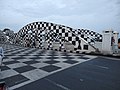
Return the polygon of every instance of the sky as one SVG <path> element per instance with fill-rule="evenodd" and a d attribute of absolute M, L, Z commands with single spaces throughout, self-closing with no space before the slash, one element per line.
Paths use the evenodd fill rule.
<path fill-rule="evenodd" d="M 75 29 L 82 28 L 92 30 L 97 32 L 102 33 L 103 30 L 107 30 L 112 29 L 115 31 L 118 31 L 120 34 L 120 0 L 0 0 L 0 30 L 3 30 L 4 28 L 8 28 L 16 32 L 17 32 L 24 26 L 30 23 L 40 21 L 50 22 L 58 24 L 60 24 L 71 27 Z"/>

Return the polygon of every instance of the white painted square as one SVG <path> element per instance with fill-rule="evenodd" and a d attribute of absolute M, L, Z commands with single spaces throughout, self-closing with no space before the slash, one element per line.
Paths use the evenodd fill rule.
<path fill-rule="evenodd" d="M 61 59 L 54 59 L 54 60 L 62 62 L 65 61 L 67 61 L 67 59 L 59 58 Z"/>
<path fill-rule="evenodd" d="M 73 60 L 80 62 L 78 63 L 86 62 L 86 60 L 84 59 L 75 59 Z"/>
<path fill-rule="evenodd" d="M 37 63 L 35 64 L 31 64 L 31 66 L 38 68 L 44 67 L 50 65 L 46 63 Z"/>
<path fill-rule="evenodd" d="M 18 59 L 20 60 L 16 60 L 20 62 L 31 61 L 31 59 Z"/>
<path fill-rule="evenodd" d="M 14 61 L 13 59 L 3 59 L 3 62 Z"/>
<path fill-rule="evenodd" d="M 16 68 L 28 65 L 24 63 L 14 63 L 16 64 L 12 64 L 6 65 L 10 68 Z"/>
<path fill-rule="evenodd" d="M 36 70 L 27 71 L 29 72 L 22 73 L 22 75 L 28 78 L 33 81 L 40 79 L 48 75 L 48 72 L 38 69 L 34 69 Z"/>
<path fill-rule="evenodd" d="M 92 59 L 98 57 L 96 56 L 90 55 L 86 55 L 82 57 L 86 57 Z"/>
<path fill-rule="evenodd" d="M 0 79 L 2 79 L 13 76 L 19 74 L 19 73 L 14 70 L 10 69 L 9 70 L 5 70 L 0 72 Z"/>
<path fill-rule="evenodd" d="M 67 68 L 71 66 L 71 64 L 61 62 L 59 63 L 53 64 L 53 65 L 63 68 L 61 69 Z"/>

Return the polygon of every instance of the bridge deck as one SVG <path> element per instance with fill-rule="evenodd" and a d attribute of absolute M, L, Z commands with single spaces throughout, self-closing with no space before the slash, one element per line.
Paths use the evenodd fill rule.
<path fill-rule="evenodd" d="M 81 54 L 69 53 L 62 52 L 49 50 L 45 50 L 34 48 L 27 48 L 18 46 L 10 45 L 0 44 L 0 46 L 3 46 L 5 53 L 5 55 L 2 67 L 2 71 L 0 75 L 0 81 L 6 81 L 6 83 L 10 88 L 11 89 L 25 90 L 27 89 L 32 90 L 36 88 L 37 89 L 45 90 L 49 89 L 54 90 L 76 90 L 81 88 L 83 90 L 90 90 L 88 89 L 83 87 L 87 85 L 88 82 L 88 86 L 95 90 L 96 86 L 91 86 L 92 83 L 97 85 L 99 87 L 98 88 L 111 90 L 114 89 L 114 90 L 120 88 L 118 86 L 120 79 L 116 80 L 118 71 L 116 69 L 117 64 L 117 60 L 115 61 L 115 67 L 111 67 L 111 63 L 113 64 L 114 62 L 110 60 L 110 65 L 106 64 L 108 63 L 108 59 L 107 62 L 103 58 L 100 61 L 101 58 L 97 58 L 97 56 L 93 56 Z M 104 80 L 103 81 L 105 85 L 102 85 L 101 87 L 100 81 L 103 82 L 100 80 Z M 116 70 L 112 74 L 110 68 Z M 87 84 L 81 84 L 82 86 L 79 84 L 83 82 L 86 83 Z M 106 77 L 108 81 L 104 81 L 105 78 L 103 77 Z M 108 75 L 110 74 L 114 75 L 113 76 L 113 77 Z M 113 84 L 111 81 L 112 79 L 114 82 Z M 115 81 L 119 82 L 115 84 Z M 96 61 L 97 63 L 99 65 L 96 65 Z M 109 85 L 112 85 L 110 88 Z M 85 73 L 82 72 L 86 71 L 85 72 Z M 101 61 L 103 62 L 98 62 Z M 120 62 L 118 62 L 119 63 L 120 65 Z M 98 78 L 100 77 L 101 79 Z M 91 84 L 89 83 L 92 82 Z M 92 75 L 91 73 L 92 71 Z M 73 88 L 72 86 L 73 84 Z"/>
<path fill-rule="evenodd" d="M 83 55 L 81 54 L 67 53 L 55 51 L 49 50 L 45 50 L 33 48 L 28 48 L 11 45 L 4 45 L 6 44 L 0 46 L 3 46 L 5 53 L 5 55 L 3 63 L 1 75 L 0 77 L 1 81 L 4 80 L 5 80 L 8 86 L 12 88 L 14 88 L 19 87 L 24 85 L 35 81 L 49 75 L 54 73 L 65 69 L 75 65 L 92 59 L 96 57 L 94 56 Z"/>

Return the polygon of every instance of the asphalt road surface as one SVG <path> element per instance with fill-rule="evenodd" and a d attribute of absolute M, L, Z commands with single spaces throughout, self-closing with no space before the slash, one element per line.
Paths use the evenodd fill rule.
<path fill-rule="evenodd" d="M 15 89 L 18 90 L 120 90 L 120 60 L 118 59 L 102 57 L 98 57 L 89 61 L 84 62 L 77 65 L 61 71 L 46 77 L 29 84 L 22 87 Z"/>

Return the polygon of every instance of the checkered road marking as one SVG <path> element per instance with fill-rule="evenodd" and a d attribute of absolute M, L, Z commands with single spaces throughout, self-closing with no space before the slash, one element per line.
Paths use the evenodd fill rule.
<path fill-rule="evenodd" d="M 0 81 L 6 81 L 7 85 L 12 89 L 14 89 L 30 83 L 47 76 L 59 71 L 63 70 L 67 68 L 69 68 L 80 63 L 90 60 L 94 58 L 96 58 L 96 56 L 92 56 L 81 54 L 71 53 L 55 51 L 42 49 L 33 48 L 29 48 L 12 45 L 10 45 L 0 44 L 4 49 L 5 53 L 5 57 L 4 57 L 2 66 L 2 70 L 0 74 Z"/>

